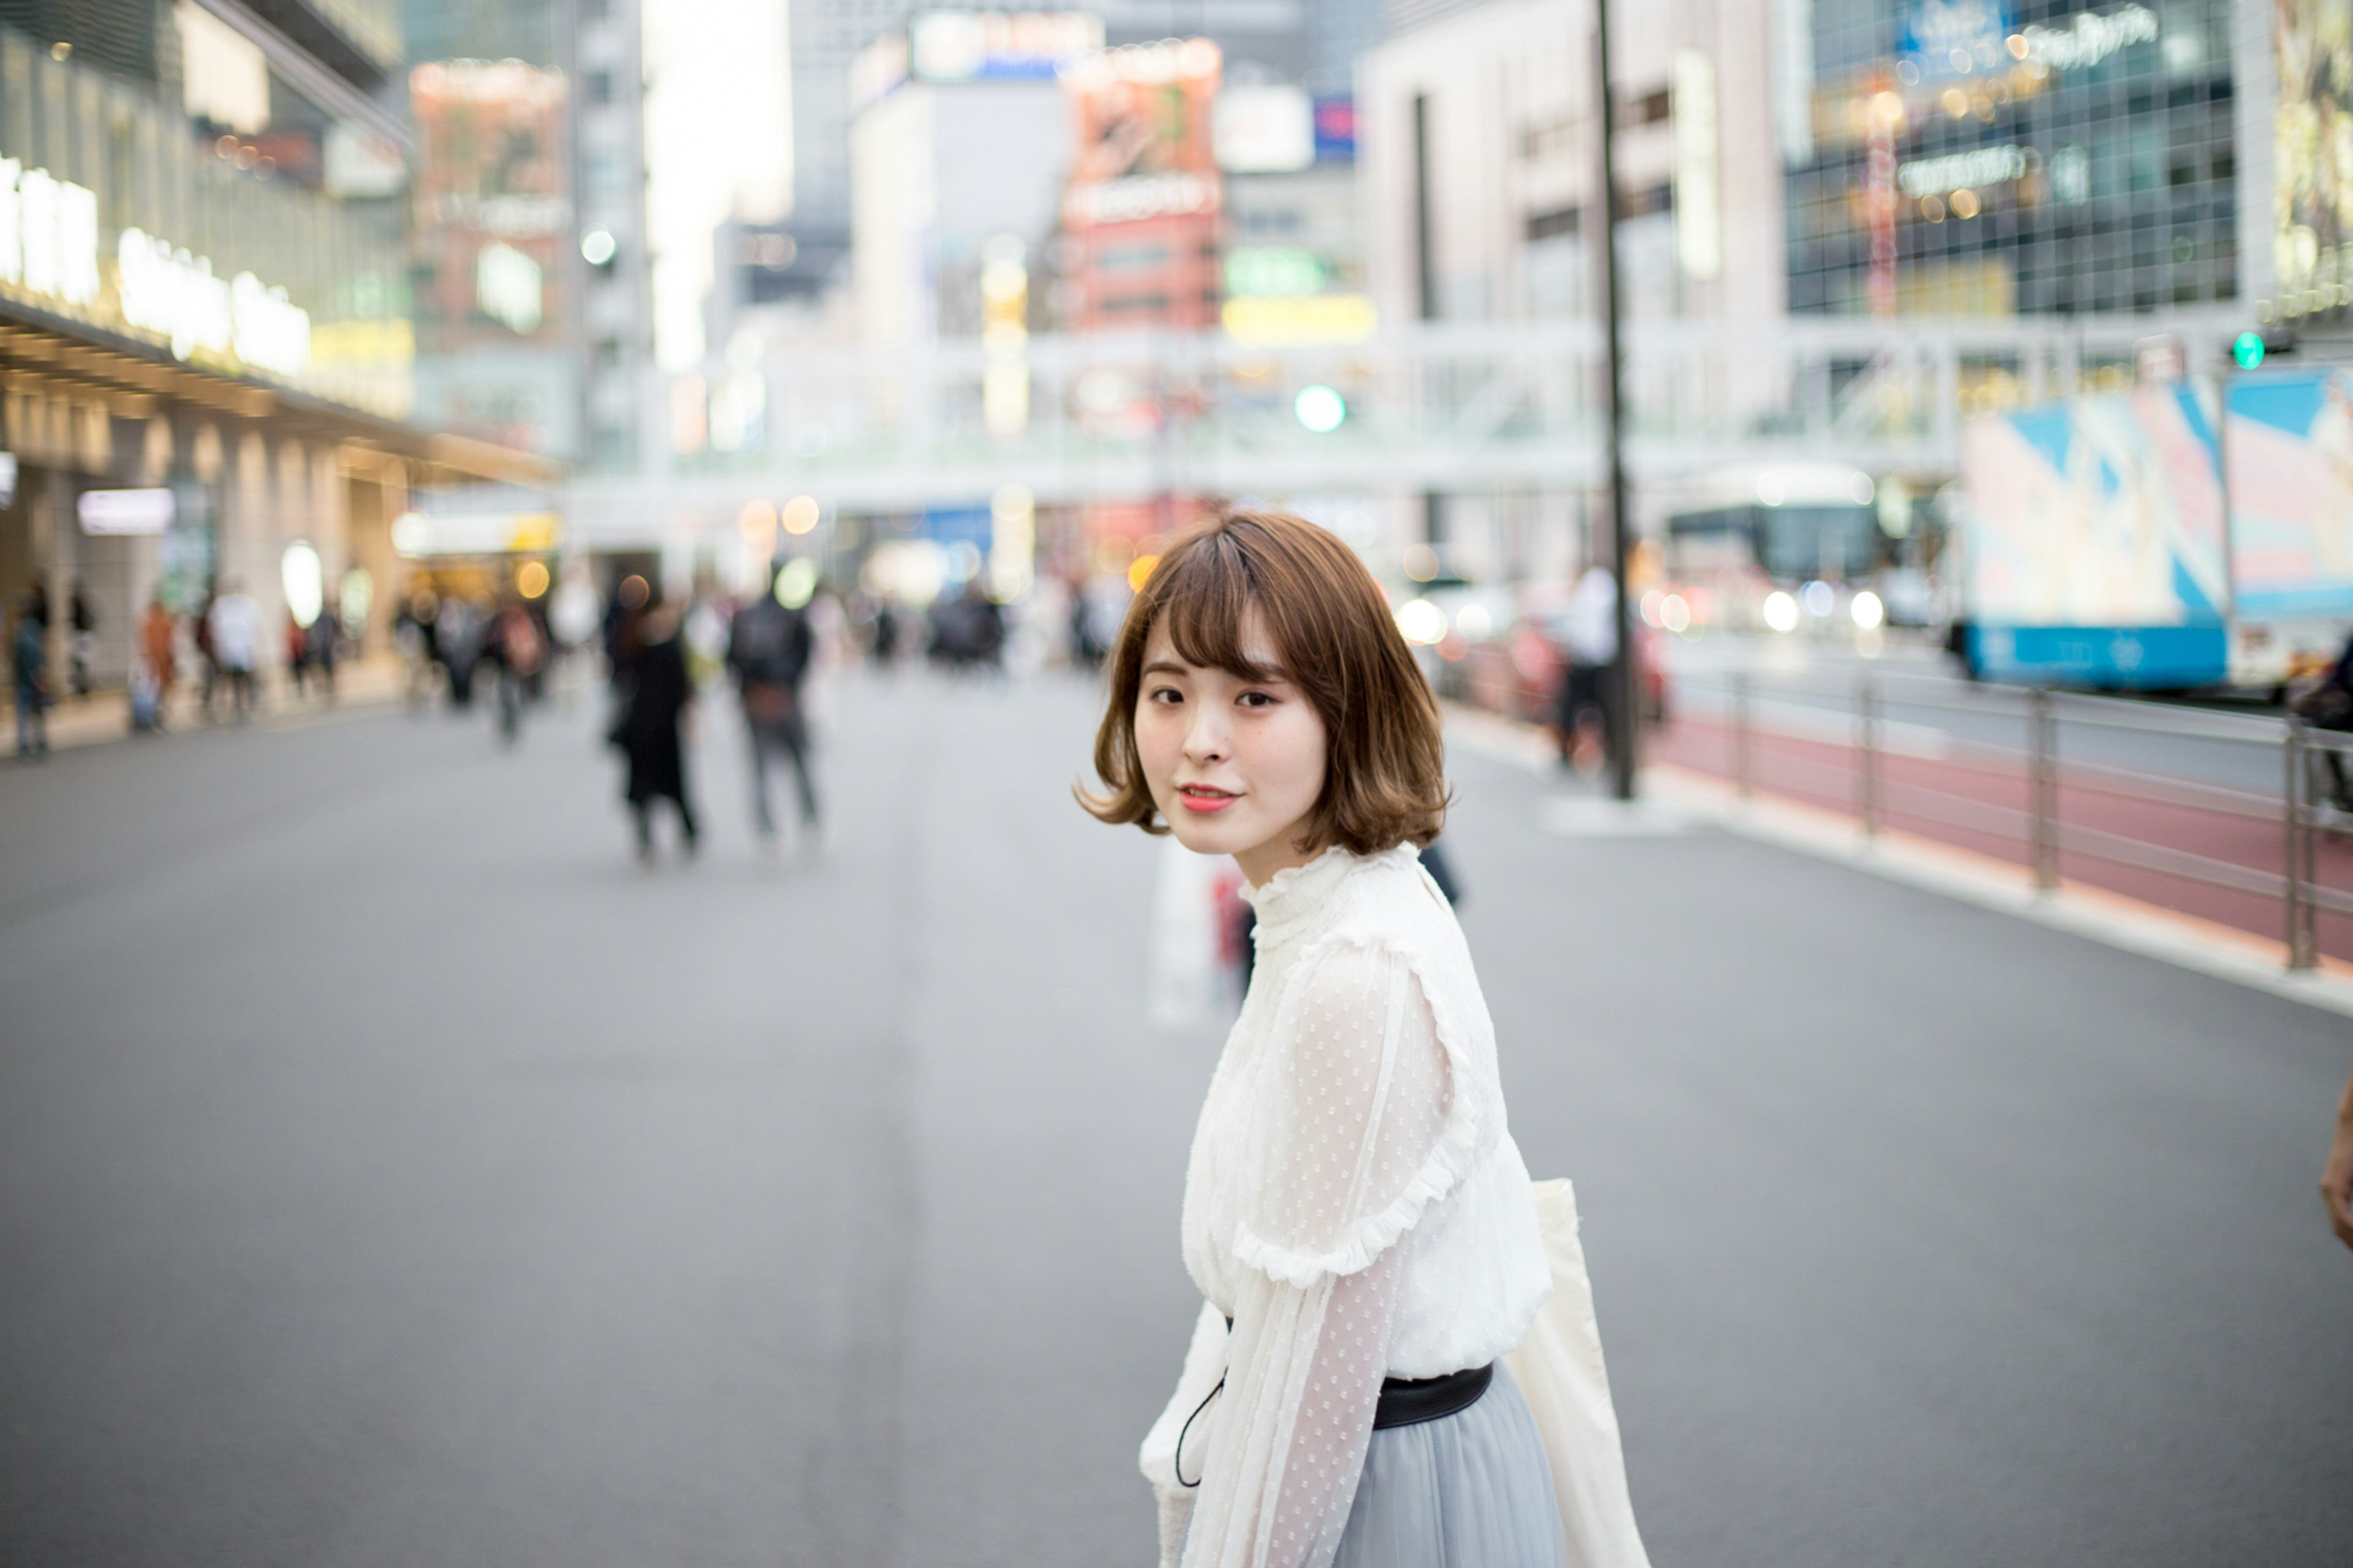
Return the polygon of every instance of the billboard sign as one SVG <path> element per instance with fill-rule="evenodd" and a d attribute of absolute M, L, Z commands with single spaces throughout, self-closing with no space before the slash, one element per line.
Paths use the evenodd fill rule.
<path fill-rule="evenodd" d="M 2353 184 L 2346 182 L 2342 150 L 2353 142 L 2353 57 L 2345 47 L 2352 8 L 2345 0 L 2278 0 L 2274 9 L 2276 86 L 2272 132 L 2274 289 L 2278 313 L 2292 318 L 2335 308 L 2353 280 Z"/>
<path fill-rule="evenodd" d="M 1221 193 L 1211 124 L 1223 62 L 1215 43 L 1198 38 L 1100 50 L 1066 63 L 1060 75 L 1072 109 L 1077 144 L 1064 201 L 1065 222 L 1081 228 L 1169 216 L 1213 214 L 1219 209 Z"/>
<path fill-rule="evenodd" d="M 1968 505 L 1966 576 L 1978 666 L 1986 674 L 2141 687 L 2195 684 L 2222 679 L 2227 662 L 2225 626 L 2231 594 L 2221 446 L 2207 403 L 2194 384 L 2176 382 L 1974 419 L 1964 432 L 1963 466 Z"/>
<path fill-rule="evenodd" d="M 2266 622 L 2353 616 L 2353 371 L 2313 369 L 2236 376 L 2227 393 L 2224 434 L 2228 489 L 2232 521 L 2232 564 L 2238 615 L 2243 622 Z"/>

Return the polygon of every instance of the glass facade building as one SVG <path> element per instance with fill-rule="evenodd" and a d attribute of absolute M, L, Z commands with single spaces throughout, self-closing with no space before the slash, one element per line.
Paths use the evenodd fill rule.
<path fill-rule="evenodd" d="M 2239 289 L 2237 177 L 2229 0 L 2161 0 L 2090 7 L 2074 0 L 1811 0 L 1810 23 L 1792 42 L 1811 47 L 1810 112 L 1785 125 L 1789 306 L 1793 312 L 1978 316 L 2160 310 L 2236 299 Z"/>

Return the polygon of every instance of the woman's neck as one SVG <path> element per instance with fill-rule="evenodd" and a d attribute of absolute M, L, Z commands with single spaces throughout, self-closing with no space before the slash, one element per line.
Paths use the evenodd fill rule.
<path fill-rule="evenodd" d="M 1253 888 L 1262 887 L 1282 870 L 1309 864 L 1322 853 L 1324 846 L 1309 844 L 1303 834 L 1298 832 L 1292 828 L 1261 845 L 1234 854 L 1233 858 L 1239 868 Z"/>

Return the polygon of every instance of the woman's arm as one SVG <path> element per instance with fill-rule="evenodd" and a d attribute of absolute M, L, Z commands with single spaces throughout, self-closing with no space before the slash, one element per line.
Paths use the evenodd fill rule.
<path fill-rule="evenodd" d="M 1184 1554 L 1185 1568 L 1324 1568 L 1338 1547 L 1364 1463 L 1408 1258 L 1401 1241 L 1426 1201 L 1452 1181 L 1430 1171 L 1449 1112 L 1450 1073 L 1431 1011 L 1410 968 L 1394 954 L 1348 946 L 1320 958 L 1293 984 L 1276 1024 L 1280 1069 L 1256 1133 L 1255 1184 L 1236 1253 L 1249 1269 L 1237 1300 L 1227 1380 Z"/>
<path fill-rule="evenodd" d="M 1141 1446 L 1138 1467 L 1155 1491 L 1159 1514 L 1162 1568 L 1177 1568 L 1195 1493 L 1202 1476 L 1202 1462 L 1226 1371 L 1229 1329 L 1216 1305 L 1203 1302 L 1176 1392 Z"/>
<path fill-rule="evenodd" d="M 2321 1182 L 2321 1189 L 2335 1235 L 2347 1245 L 2353 1247 L 2353 1078 L 2349 1078 L 2339 1105 L 2334 1138 Z"/>

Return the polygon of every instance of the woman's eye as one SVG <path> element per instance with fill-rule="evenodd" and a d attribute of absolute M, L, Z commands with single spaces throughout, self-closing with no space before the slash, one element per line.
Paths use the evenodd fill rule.
<path fill-rule="evenodd" d="M 1181 694 L 1170 688 L 1155 689 L 1150 694 L 1148 700 L 1156 705 L 1173 705 L 1182 700 Z"/>
<path fill-rule="evenodd" d="M 1275 700 L 1270 693 L 1252 691 L 1241 694 L 1238 700 L 1247 708 L 1261 709 L 1272 706 Z"/>

